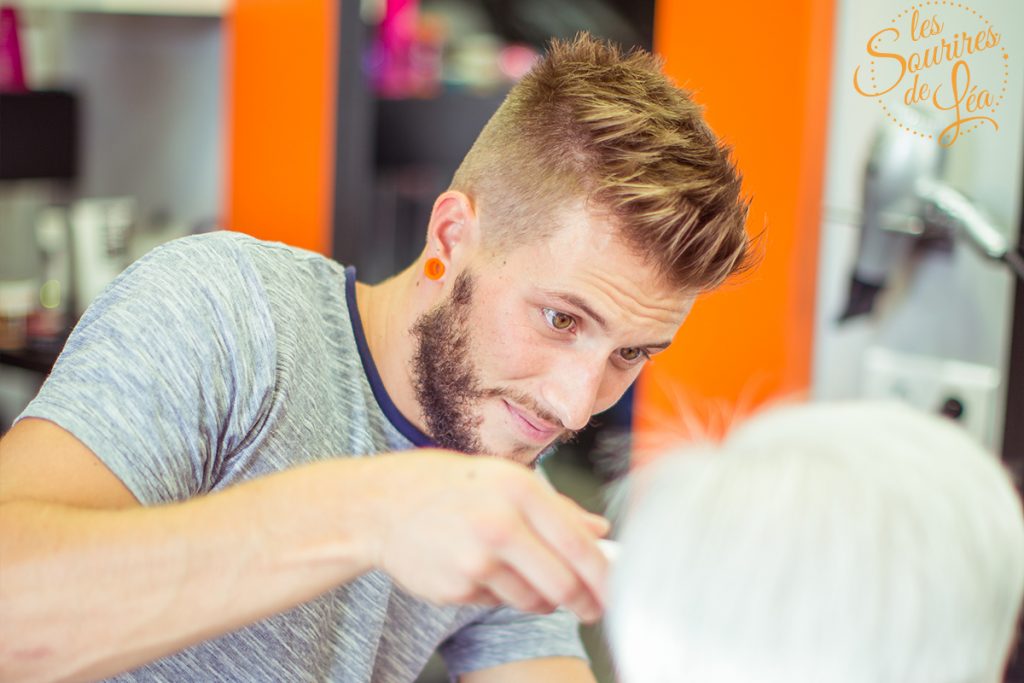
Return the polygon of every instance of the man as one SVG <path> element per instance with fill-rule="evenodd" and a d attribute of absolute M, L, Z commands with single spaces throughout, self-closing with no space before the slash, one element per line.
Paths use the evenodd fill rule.
<path fill-rule="evenodd" d="M 738 428 L 724 442 L 661 457 L 634 474 L 621 539 L 621 557 L 614 566 L 606 625 L 623 683 L 666 683 L 684 680 L 719 683 L 756 680 L 762 683 L 995 683 L 1003 680 L 1009 651 L 1014 643 L 1024 590 L 1024 520 L 1020 499 L 1005 468 L 953 422 L 893 403 L 852 402 L 784 407 L 770 410 Z"/>
<path fill-rule="evenodd" d="M 550 490 L 524 466 L 620 398 L 650 355 L 668 346 L 699 292 L 713 288 L 738 267 L 747 253 L 737 172 L 689 99 L 664 78 L 650 54 L 625 54 L 583 35 L 572 43 L 554 43 L 548 56 L 508 95 L 433 208 L 423 254 L 410 268 L 375 288 L 358 284 L 354 272 L 314 254 L 229 233 L 181 240 L 158 249 L 128 269 L 85 314 L 46 384 L 3 441 L 0 528 L 0 677 L 33 679 L 410 681 L 437 647 L 454 676 L 467 683 L 592 681 L 568 610 L 589 621 L 601 615 L 607 565 L 595 543 L 608 526 Z"/>

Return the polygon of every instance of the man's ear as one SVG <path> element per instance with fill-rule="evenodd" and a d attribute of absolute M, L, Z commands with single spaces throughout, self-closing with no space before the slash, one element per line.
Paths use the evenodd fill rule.
<path fill-rule="evenodd" d="M 480 243 L 480 229 L 475 208 L 471 199 L 464 193 L 457 191 L 446 191 L 437 198 L 434 204 L 428 228 L 426 254 L 428 258 L 433 257 L 439 258 L 448 266 L 458 270 L 462 269 L 479 247 Z"/>

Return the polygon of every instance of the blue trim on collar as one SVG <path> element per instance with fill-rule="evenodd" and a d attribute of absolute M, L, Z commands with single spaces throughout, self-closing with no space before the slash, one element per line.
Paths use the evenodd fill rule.
<path fill-rule="evenodd" d="M 435 442 L 412 423 L 400 412 L 391 399 L 384 386 L 378 370 L 369 350 L 357 305 L 355 289 L 356 277 L 356 270 L 354 266 L 348 266 L 345 270 L 345 290 L 350 319 L 359 355 L 373 394 L 381 410 L 394 427 L 404 436 L 417 447 L 436 447 Z"/>

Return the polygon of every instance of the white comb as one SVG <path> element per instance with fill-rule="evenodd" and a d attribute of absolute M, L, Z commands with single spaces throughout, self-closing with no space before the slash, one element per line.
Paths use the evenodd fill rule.
<path fill-rule="evenodd" d="M 598 539 L 597 544 L 607 560 L 612 564 L 618 558 L 620 551 L 620 544 L 615 541 L 603 539 Z"/>

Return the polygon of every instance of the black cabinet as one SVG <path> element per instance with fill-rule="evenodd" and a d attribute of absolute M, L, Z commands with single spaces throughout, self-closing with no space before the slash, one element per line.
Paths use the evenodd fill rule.
<path fill-rule="evenodd" d="M 0 180 L 45 179 L 74 179 L 78 168 L 78 101 L 73 93 L 61 91 L 27 91 L 23 92 L 0 92 Z"/>

